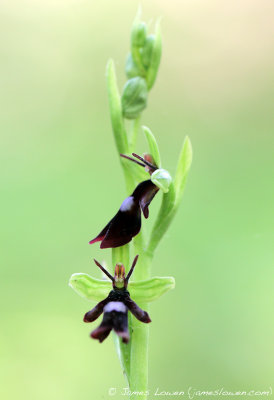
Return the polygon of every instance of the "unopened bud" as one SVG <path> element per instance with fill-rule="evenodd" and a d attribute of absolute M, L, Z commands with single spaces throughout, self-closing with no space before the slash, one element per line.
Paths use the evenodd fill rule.
<path fill-rule="evenodd" d="M 152 53 L 155 40 L 155 35 L 151 34 L 146 38 L 143 49 L 142 50 L 141 56 L 143 65 L 147 68 L 149 67 L 151 60 Z"/>
<path fill-rule="evenodd" d="M 134 61 L 131 53 L 129 53 L 128 57 L 127 57 L 125 69 L 126 75 L 129 79 L 140 75 L 140 71 L 139 71 L 138 67 Z"/>
<path fill-rule="evenodd" d="M 131 37 L 132 46 L 141 47 L 143 47 L 145 42 L 147 30 L 146 24 L 144 22 L 140 22 L 136 24 L 135 23 L 132 30 Z"/>
<path fill-rule="evenodd" d="M 148 94 L 146 81 L 142 78 L 138 77 L 135 77 L 128 80 L 124 87 L 121 100 L 122 104 L 123 114 L 125 118 L 129 119 L 133 119 L 137 118 L 141 111 L 145 110 L 147 103 L 147 98 Z"/>

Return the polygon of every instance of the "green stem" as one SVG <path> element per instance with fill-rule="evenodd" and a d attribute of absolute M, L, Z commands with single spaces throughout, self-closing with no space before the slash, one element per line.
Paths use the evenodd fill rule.
<path fill-rule="evenodd" d="M 115 344 L 122 368 L 131 392 L 144 393 L 130 396 L 131 400 L 135 400 L 139 399 L 143 400 L 147 400 L 148 380 L 148 351 L 149 325 L 139 322 L 135 317 L 129 316 L 129 328 L 131 338 L 129 344 L 123 344 L 120 338 L 116 336 L 114 339 Z M 135 254 L 139 254 L 138 267 L 135 271 L 134 276 L 134 281 L 140 281 L 149 278 L 152 258 L 145 251 L 144 246 L 144 242 L 142 233 L 139 233 L 134 240 L 134 246 Z M 122 262 L 127 269 L 130 263 L 129 260 L 129 244 L 121 247 L 112 249 L 112 256 L 113 266 L 115 266 L 117 262 Z M 139 306 L 148 311 L 148 303 L 140 303 Z"/>
<path fill-rule="evenodd" d="M 148 380 L 148 350 L 149 330 L 149 326 L 140 322 L 135 318 L 132 318 L 131 346 L 130 369 L 130 388 L 131 392 L 138 392 L 138 395 L 132 395 L 130 399 L 135 400 L 139 399 L 143 400 L 147 400 Z M 149 278 L 152 258 L 147 255 L 144 248 L 144 242 L 142 233 L 139 233 L 134 240 L 135 253 L 139 254 L 138 267 L 140 268 L 136 268 L 134 279 L 137 281 Z M 143 303 L 138 305 L 144 310 L 148 311 L 148 303 Z"/>
<path fill-rule="evenodd" d="M 131 343 L 125 344 L 122 341 L 115 333 L 114 335 L 114 341 L 116 349 L 121 365 L 123 372 L 128 384 L 130 380 L 130 361 Z M 117 263 L 122 263 L 127 269 L 129 265 L 129 244 L 123 246 L 112 249 L 112 264 L 114 269 Z M 129 328 L 130 326 L 130 317 L 129 319 Z"/>
<path fill-rule="evenodd" d="M 133 152 L 135 150 L 137 137 L 138 136 L 138 132 L 140 128 L 140 116 L 139 116 L 134 120 L 132 121 L 132 125 L 131 130 L 129 134 L 129 153 Z"/>

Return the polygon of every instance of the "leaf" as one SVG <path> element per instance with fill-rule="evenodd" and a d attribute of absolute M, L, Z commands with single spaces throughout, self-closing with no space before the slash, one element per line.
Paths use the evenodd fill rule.
<path fill-rule="evenodd" d="M 186 179 L 192 162 L 192 148 L 190 140 L 187 136 L 184 141 L 178 161 L 177 168 L 175 176 L 174 183 L 176 194 L 176 205 L 178 205 L 182 197 L 183 191 L 186 183 Z"/>
<path fill-rule="evenodd" d="M 155 39 L 151 56 L 150 65 L 147 71 L 146 79 L 147 81 L 148 89 L 150 90 L 154 84 L 154 83 L 156 79 L 160 63 L 161 58 L 162 46 L 162 42 L 160 28 L 160 20 L 158 20 L 156 24 L 155 31 Z"/>
<path fill-rule="evenodd" d="M 96 279 L 85 273 L 76 273 L 71 276 L 69 281 L 69 285 L 76 293 L 85 298 L 89 300 L 100 301 L 107 297 L 112 288 L 112 285 L 110 281 Z"/>
<path fill-rule="evenodd" d="M 149 242 L 148 249 L 149 254 L 153 254 L 155 250 L 161 239 L 167 230 L 171 222 L 174 215 L 176 196 L 176 194 L 173 182 L 171 182 L 168 193 L 163 194 L 161 206 L 152 230 Z"/>
<path fill-rule="evenodd" d="M 174 183 L 172 181 L 169 188 L 169 192 L 163 195 L 161 207 L 151 233 L 151 235 L 148 247 L 148 252 L 152 255 L 160 241 L 167 230 L 170 224 L 173 219 L 181 200 L 186 182 L 187 175 L 189 171 L 191 165 L 192 157 L 192 149 L 190 141 L 187 136 L 183 144 L 178 163 Z"/>
<path fill-rule="evenodd" d="M 121 101 L 117 83 L 114 64 L 113 60 L 109 60 L 106 71 L 107 83 L 108 95 L 109 103 L 111 118 L 112 127 L 117 148 L 119 153 L 126 153 L 128 150 L 128 143 L 123 118 Z"/>
<path fill-rule="evenodd" d="M 152 155 L 157 167 L 159 168 L 161 167 L 161 163 L 160 154 L 157 142 L 153 134 L 149 128 L 145 126 L 141 127 L 143 128 L 144 134 L 148 143 L 149 149 L 150 154 Z"/>

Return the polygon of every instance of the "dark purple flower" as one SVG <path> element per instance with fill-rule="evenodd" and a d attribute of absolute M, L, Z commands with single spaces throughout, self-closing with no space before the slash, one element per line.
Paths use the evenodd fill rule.
<path fill-rule="evenodd" d="M 99 234 L 92 240 L 88 244 L 92 244 L 101 240 L 100 248 L 110 248 L 119 247 L 126 244 L 132 240 L 132 238 L 138 234 L 141 228 L 141 210 L 145 218 L 148 218 L 149 214 L 149 210 L 148 208 L 150 203 L 159 189 L 151 180 L 147 180 L 138 184 L 132 194 L 124 200 L 118 212 Z M 133 156 L 143 161 L 142 163 L 130 157 L 121 154 L 121 156 L 130 160 L 146 168 L 147 171 L 151 174 L 158 168 L 148 161 L 150 156 L 148 155 L 143 158 L 133 153 Z"/>
<path fill-rule="evenodd" d="M 97 266 L 112 280 L 113 288 L 107 298 L 98 303 L 93 309 L 85 314 L 84 318 L 84 322 L 92 322 L 98 318 L 103 312 L 103 319 L 100 325 L 93 331 L 92 331 L 90 336 L 95 339 L 99 340 L 100 343 L 104 341 L 112 330 L 113 329 L 117 335 L 121 337 L 124 343 L 128 343 L 129 339 L 128 322 L 128 310 L 140 321 L 146 323 L 152 322 L 147 312 L 142 310 L 130 297 L 130 295 L 127 289 L 128 281 L 132 273 L 137 262 L 138 254 L 134 260 L 131 268 L 127 276 L 125 278 L 125 267 L 121 264 L 117 264 L 115 268 L 115 274 L 113 278 L 99 263 L 98 261 L 94 260 Z"/>

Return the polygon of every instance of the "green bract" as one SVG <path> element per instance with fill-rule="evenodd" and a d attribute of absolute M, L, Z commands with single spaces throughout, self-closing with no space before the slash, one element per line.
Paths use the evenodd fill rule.
<path fill-rule="evenodd" d="M 106 71 L 107 79 L 108 94 L 111 119 L 116 145 L 119 153 L 127 152 L 128 148 L 128 144 L 127 137 L 124 125 L 120 96 L 118 88 L 113 60 L 109 60 Z"/>
<path fill-rule="evenodd" d="M 160 28 L 160 21 L 158 21 L 156 25 L 155 32 L 155 39 L 153 43 L 153 47 L 151 52 L 150 61 L 147 72 L 146 77 L 148 89 L 150 90 L 154 84 L 157 75 L 161 57 L 162 47 L 162 42 Z"/>
<path fill-rule="evenodd" d="M 147 98 L 148 94 L 146 81 L 142 78 L 138 77 L 134 77 L 127 81 L 124 87 L 122 95 L 122 108 L 124 117 L 128 119 L 133 119 L 137 118 L 140 113 L 146 108 L 147 102 Z"/>
<path fill-rule="evenodd" d="M 161 161 L 160 154 L 156 139 L 155 138 L 151 131 L 148 127 L 143 126 L 143 130 L 147 141 L 149 146 L 149 152 L 152 156 L 155 162 L 157 167 L 160 168 L 161 166 Z"/>

